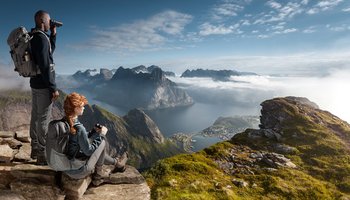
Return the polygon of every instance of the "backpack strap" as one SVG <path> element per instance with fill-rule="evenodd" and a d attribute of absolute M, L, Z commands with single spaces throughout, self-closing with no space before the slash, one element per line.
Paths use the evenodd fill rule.
<path fill-rule="evenodd" d="M 50 53 L 52 53 L 51 43 L 49 38 L 46 33 L 45 34 L 42 30 L 36 29 L 34 29 L 34 31 L 33 29 L 31 33 L 33 34 L 36 33 L 40 33 L 44 35 L 47 40 L 48 40 L 49 48 Z"/>

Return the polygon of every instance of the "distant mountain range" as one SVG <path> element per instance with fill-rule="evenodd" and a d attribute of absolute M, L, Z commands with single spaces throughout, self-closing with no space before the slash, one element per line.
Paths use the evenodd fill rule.
<path fill-rule="evenodd" d="M 191 105 L 195 102 L 190 95 L 185 91 L 181 89 L 178 85 L 167 78 L 176 74 L 172 72 L 164 72 L 160 67 L 153 65 L 148 67 L 141 65 L 133 68 L 125 68 L 121 67 L 111 70 L 103 68 L 99 70 L 93 69 L 89 69 L 85 71 L 79 71 L 70 76 L 57 76 L 57 81 L 59 88 L 73 90 L 88 92 L 96 99 L 105 103 L 118 107 L 122 107 L 127 109 L 138 108 L 145 110 L 151 110 L 187 106 Z M 258 75 L 250 72 L 240 72 L 233 70 L 209 70 L 197 69 L 195 70 L 186 70 L 180 77 L 208 77 L 218 81 L 231 81 L 230 76 L 235 76 Z"/>
<path fill-rule="evenodd" d="M 160 68 L 154 68 L 151 73 L 137 73 L 133 70 L 120 67 L 109 81 L 102 88 L 98 86 L 98 89 L 94 90 L 98 100 L 104 101 L 110 104 L 130 108 L 140 108 L 149 110 L 191 105 L 194 103 L 191 97 L 183 90 L 177 87 L 176 83 L 173 82 L 166 78 L 163 72 Z"/>
<path fill-rule="evenodd" d="M 213 79 L 213 80 L 222 81 L 229 81 L 230 76 L 240 76 L 253 75 L 257 75 L 256 73 L 248 72 L 240 72 L 233 70 L 211 70 L 205 69 L 207 70 L 202 69 L 198 69 L 192 70 L 187 69 L 184 73 L 182 73 L 181 77 L 209 77 Z"/>
<path fill-rule="evenodd" d="M 155 65 L 152 65 L 148 67 L 143 66 L 145 65 L 140 65 L 131 69 L 133 70 L 133 71 L 137 73 L 141 73 L 139 72 L 146 73 L 152 73 L 153 70 L 157 68 L 161 69 L 161 68 Z M 170 76 L 171 77 L 175 76 L 175 73 L 173 72 L 168 71 L 164 71 L 164 75 L 166 76 Z"/>
<path fill-rule="evenodd" d="M 99 74 L 95 72 L 98 70 L 86 70 L 85 72 L 79 71 L 71 76 L 61 76 L 56 79 L 60 88 L 67 89 L 74 89 L 87 91 L 100 101 L 119 107 L 123 107 L 128 109 L 137 108 L 149 110 L 188 106 L 194 103 L 191 97 L 184 91 L 177 86 L 177 84 L 169 80 L 165 75 L 174 76 L 175 74 L 171 72 L 164 72 L 158 67 L 153 65 L 147 68 L 143 65 L 130 69 L 120 67 L 116 70 L 101 69 Z"/>

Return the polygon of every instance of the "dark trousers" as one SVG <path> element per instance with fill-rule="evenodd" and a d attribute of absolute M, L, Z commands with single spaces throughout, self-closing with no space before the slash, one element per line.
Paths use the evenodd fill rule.
<path fill-rule="evenodd" d="M 32 149 L 36 149 L 40 151 L 44 152 L 46 142 L 45 139 L 48 129 L 48 125 L 51 119 L 52 106 L 51 95 L 49 89 L 36 89 L 32 88 L 32 106 L 30 126 L 30 131 L 31 143 Z"/>

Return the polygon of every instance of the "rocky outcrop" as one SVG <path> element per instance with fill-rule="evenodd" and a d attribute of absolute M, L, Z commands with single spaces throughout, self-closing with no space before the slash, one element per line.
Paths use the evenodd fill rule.
<path fill-rule="evenodd" d="M 306 112 L 307 110 L 311 111 L 313 110 L 317 110 L 320 108 L 315 103 L 310 101 L 306 98 L 298 97 L 286 97 L 281 101 L 271 100 L 265 101 L 261 103 L 262 109 L 261 108 L 260 129 L 270 129 L 274 130 L 279 131 L 281 130 L 284 122 L 292 119 L 295 117 L 292 113 L 296 112 L 300 112 L 302 114 L 310 115 L 315 112 Z M 290 106 L 286 105 L 285 102 L 292 104 Z M 287 112 L 291 110 L 293 112 Z"/>
<path fill-rule="evenodd" d="M 143 184 L 121 184 L 117 186 L 119 187 L 113 187 L 113 185 L 108 184 L 102 185 L 98 187 L 92 188 L 89 189 L 83 197 L 84 200 L 113 200 L 117 199 L 124 200 L 145 200 L 150 199 L 150 190 L 147 184 L 145 183 L 141 183 Z"/>
<path fill-rule="evenodd" d="M 0 175 L 3 177 L 1 182 L 5 182 L 0 189 L 0 199 L 12 198 L 16 199 L 37 200 L 44 200 L 51 199 L 55 200 L 74 199 L 101 199 L 102 196 L 104 200 L 112 200 L 116 197 L 121 200 L 134 199 L 141 199 L 145 200 L 150 199 L 150 189 L 142 176 L 135 168 L 128 166 L 127 172 L 122 173 L 112 174 L 105 184 L 95 187 L 91 186 L 91 177 L 89 176 L 83 179 L 76 180 L 70 178 L 66 175 L 53 171 L 47 166 L 38 166 L 31 164 L 24 164 L 18 163 L 12 167 L 0 166 Z"/>
<path fill-rule="evenodd" d="M 235 174 L 247 174 L 254 175 L 255 173 L 259 173 L 263 170 L 268 170 L 286 167 L 287 168 L 294 168 L 298 167 L 290 160 L 283 155 L 271 152 L 259 151 L 253 150 L 248 147 L 240 145 L 241 146 L 235 146 L 230 149 L 225 150 L 228 152 L 224 157 L 220 157 L 217 159 L 215 159 L 215 163 L 217 163 L 219 167 L 228 174 L 234 175 Z"/>
<path fill-rule="evenodd" d="M 30 157 L 31 146 L 28 142 L 20 142 L 15 138 L 11 138 L 22 144 L 11 148 L 8 144 L 4 145 L 0 145 L 0 199 L 11 200 L 15 199 L 38 200 L 45 200 L 50 199 L 54 200 L 75 199 L 101 199 L 102 196 L 106 200 L 111 200 L 117 197 L 120 199 L 150 199 L 150 190 L 142 175 L 133 166 L 127 166 L 126 171 L 122 173 L 113 173 L 109 176 L 105 178 L 104 184 L 101 188 L 90 186 L 91 182 L 91 176 L 78 180 L 71 179 L 67 175 L 52 170 L 47 166 L 38 166 L 34 165 Z M 0 139 L 7 139 L 16 135 L 9 132 L 0 132 Z M 28 141 L 29 134 L 26 136 L 22 134 L 20 138 L 25 141 Z M 110 172 L 113 166 L 104 166 Z M 21 133 L 28 133 L 28 131 L 24 131 Z"/>

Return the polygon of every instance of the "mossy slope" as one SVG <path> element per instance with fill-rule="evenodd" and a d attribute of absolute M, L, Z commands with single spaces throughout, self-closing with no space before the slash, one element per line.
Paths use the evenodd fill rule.
<path fill-rule="evenodd" d="M 310 102 L 303 98 L 288 97 L 269 100 L 262 103 L 261 130 L 248 130 L 233 137 L 230 141 L 222 142 L 196 153 L 189 155 L 179 155 L 159 161 L 153 168 L 144 173 L 152 190 L 152 199 L 345 199 L 350 198 L 350 125 L 328 112 L 320 110 Z M 266 161 L 266 157 L 257 160 L 257 155 L 278 155 L 270 153 L 277 151 L 296 165 L 279 165 Z"/>

